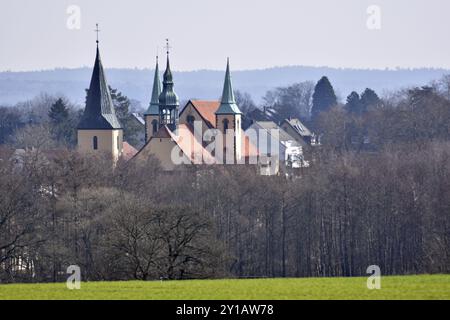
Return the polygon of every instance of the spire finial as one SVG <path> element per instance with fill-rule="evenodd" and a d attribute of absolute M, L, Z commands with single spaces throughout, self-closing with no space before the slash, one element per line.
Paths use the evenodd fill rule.
<path fill-rule="evenodd" d="M 165 49 L 166 47 L 166 53 L 168 57 L 171 48 L 169 44 L 169 40 L 167 37 L 166 41 L 166 45 Z"/>
<path fill-rule="evenodd" d="M 96 25 L 96 29 L 94 30 L 96 33 L 96 42 L 98 46 L 99 40 L 99 32 L 100 32 L 99 28 L 99 24 L 97 22 Z"/>

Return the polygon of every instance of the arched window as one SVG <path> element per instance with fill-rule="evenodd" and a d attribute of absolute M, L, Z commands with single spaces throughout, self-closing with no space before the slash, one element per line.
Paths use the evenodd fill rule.
<path fill-rule="evenodd" d="M 117 144 L 117 148 L 119 152 L 120 150 L 120 145 L 119 141 L 119 137 L 118 135 L 116 140 Z"/>
<path fill-rule="evenodd" d="M 224 133 L 226 133 L 226 129 L 227 131 L 229 127 L 229 121 L 228 119 L 224 119 L 223 122 Z"/>
<path fill-rule="evenodd" d="M 157 132 L 158 128 L 158 122 L 157 120 L 153 120 L 152 123 L 152 133 L 155 134 Z"/>
<path fill-rule="evenodd" d="M 98 140 L 97 136 L 94 136 L 93 139 L 93 149 L 96 150 L 98 149 Z"/>
<path fill-rule="evenodd" d="M 194 125 L 195 117 L 191 115 L 188 115 L 187 117 L 187 121 L 189 125 L 193 126 Z"/>

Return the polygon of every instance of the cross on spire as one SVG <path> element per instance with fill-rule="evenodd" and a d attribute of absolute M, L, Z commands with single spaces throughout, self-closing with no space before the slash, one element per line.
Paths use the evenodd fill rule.
<path fill-rule="evenodd" d="M 167 55 L 169 55 L 169 52 L 171 48 L 169 44 L 169 39 L 166 39 L 166 47 L 165 45 Z"/>
<path fill-rule="evenodd" d="M 96 33 L 96 42 L 98 45 L 99 41 L 99 32 L 100 32 L 98 23 L 96 23 L 96 29 L 94 30 Z"/>

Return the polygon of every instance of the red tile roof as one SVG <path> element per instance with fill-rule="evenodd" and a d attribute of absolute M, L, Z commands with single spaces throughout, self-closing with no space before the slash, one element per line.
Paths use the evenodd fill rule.
<path fill-rule="evenodd" d="M 220 105 L 220 101 L 193 100 L 190 101 L 194 107 L 201 116 L 207 123 L 211 128 L 216 128 L 216 117 L 215 113 Z M 245 157 L 255 156 L 255 157 L 259 155 L 258 148 L 250 142 L 249 138 L 242 134 L 242 155 Z"/>
<path fill-rule="evenodd" d="M 207 123 L 211 128 L 215 128 L 216 124 L 216 118 L 215 113 L 218 109 L 220 105 L 220 101 L 216 101 L 196 100 L 191 100 L 191 102 L 194 107 L 201 116 Z"/>
<path fill-rule="evenodd" d="M 179 147 L 182 151 L 190 160 L 194 164 L 201 164 L 206 162 L 210 164 L 215 163 L 215 159 L 201 144 L 195 137 L 191 129 L 185 124 L 180 124 L 178 128 L 178 136 L 173 133 L 170 130 L 166 130 L 170 135 L 172 139 Z"/>
<path fill-rule="evenodd" d="M 128 143 L 129 142 L 124 141 L 123 144 L 123 150 L 122 157 L 126 160 L 128 160 L 134 157 L 138 152 L 135 148 Z"/>

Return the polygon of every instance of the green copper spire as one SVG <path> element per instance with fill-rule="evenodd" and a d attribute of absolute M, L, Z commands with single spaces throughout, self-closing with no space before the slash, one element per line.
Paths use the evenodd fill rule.
<path fill-rule="evenodd" d="M 150 105 L 145 113 L 145 115 L 159 115 L 159 96 L 161 93 L 161 83 L 159 75 L 158 57 L 156 57 L 156 64 L 154 78 L 152 93 Z"/>
<path fill-rule="evenodd" d="M 232 86 L 229 63 L 229 59 L 227 59 L 227 65 L 224 84 L 220 108 L 217 110 L 215 114 L 241 114 L 239 108 L 236 103 L 234 94 Z"/>
<path fill-rule="evenodd" d="M 168 38 L 167 40 L 167 63 L 163 78 L 163 88 L 161 93 L 159 96 L 159 106 L 160 126 L 167 125 L 171 130 L 175 130 L 178 125 L 178 113 L 179 101 L 178 97 L 173 88 L 174 84 L 172 74 L 170 67 L 169 54 L 169 49 Z"/>

